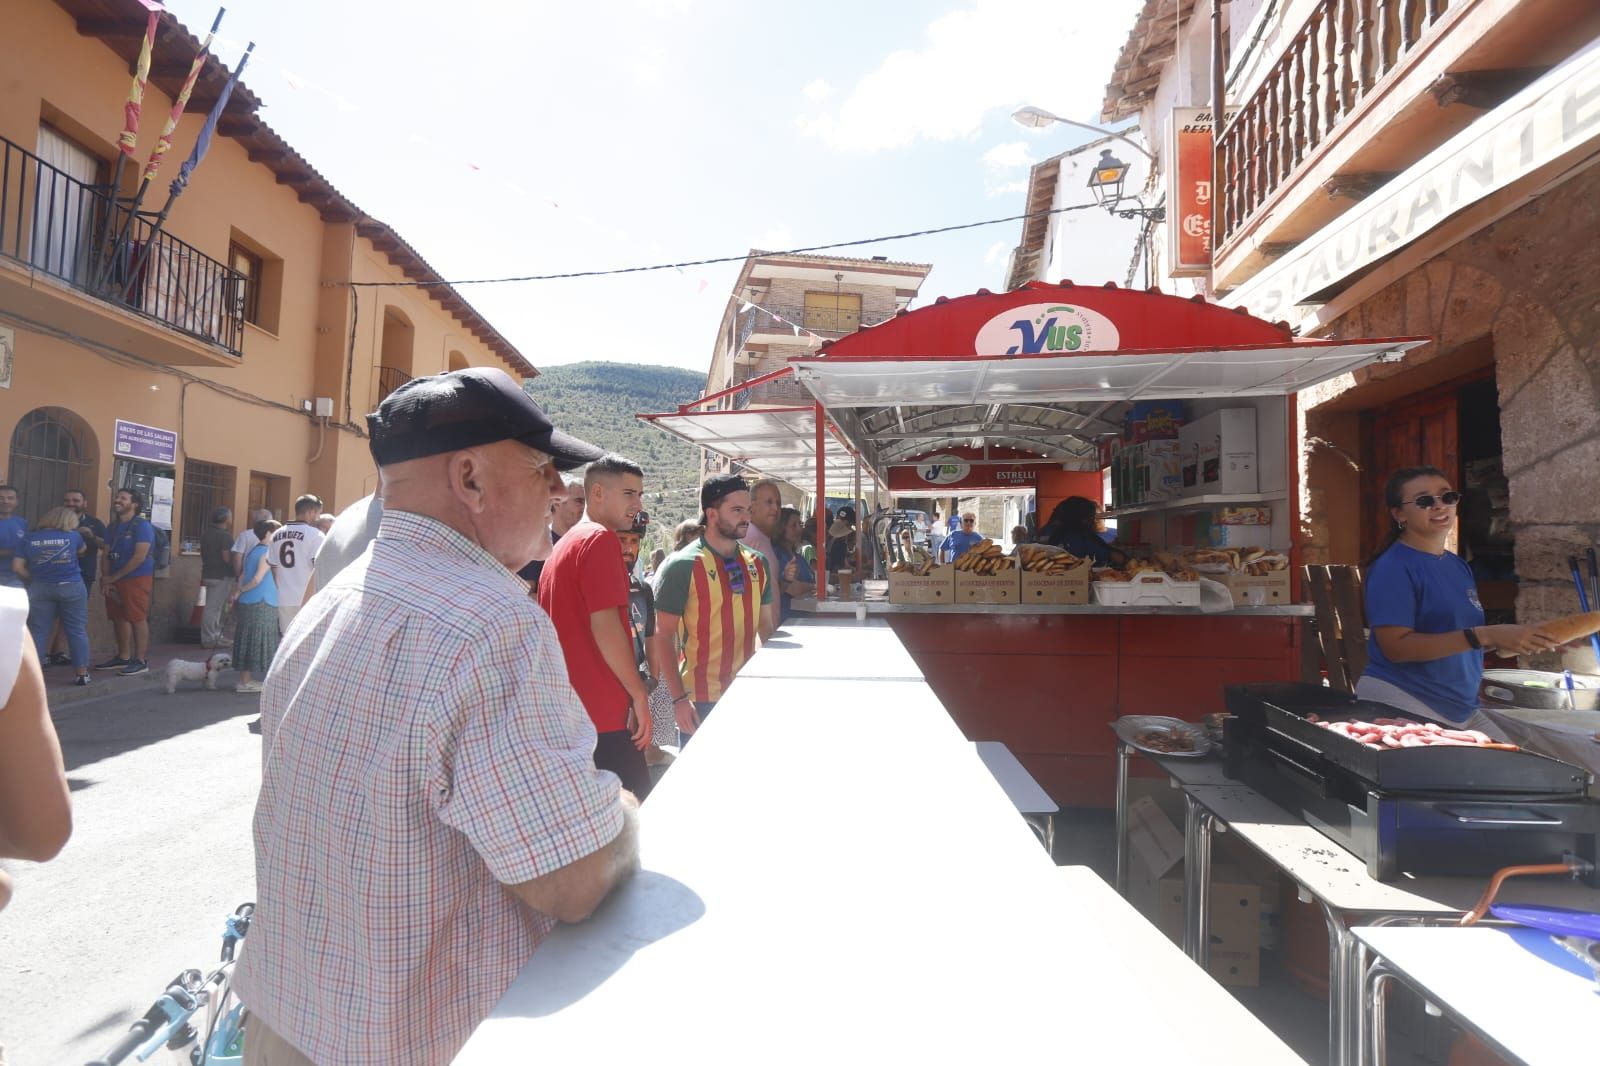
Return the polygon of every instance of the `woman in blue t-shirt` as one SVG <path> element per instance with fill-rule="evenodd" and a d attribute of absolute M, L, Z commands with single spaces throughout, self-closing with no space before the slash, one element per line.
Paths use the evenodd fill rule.
<path fill-rule="evenodd" d="M 1369 663 L 1355 690 L 1357 696 L 1385 703 L 1418 716 L 1494 732 L 1479 713 L 1478 692 L 1483 670 L 1483 650 L 1523 656 L 1552 649 L 1555 645 L 1531 627 L 1520 625 L 1486 625 L 1472 572 L 1464 561 L 1444 547 L 1455 524 L 1460 497 L 1442 471 L 1430 466 L 1396 470 L 1386 485 L 1385 500 L 1394 523 L 1388 541 L 1366 569 L 1364 581 L 1367 621 L 1371 631 L 1368 648 Z"/>
<path fill-rule="evenodd" d="M 253 527 L 258 543 L 246 556 L 241 567 L 238 585 L 232 595 L 235 614 L 235 633 L 231 663 L 240 675 L 235 691 L 241 693 L 260 693 L 263 684 L 254 677 L 264 677 L 269 670 L 280 640 L 277 591 L 268 557 L 267 543 L 281 524 L 269 519 L 255 523 Z"/>
<path fill-rule="evenodd" d="M 86 551 L 86 544 L 77 530 L 80 516 L 71 508 L 57 507 L 46 513 L 35 530 L 25 535 L 18 547 L 12 566 L 16 575 L 28 582 L 29 610 L 28 624 L 42 663 L 47 660 L 48 644 L 55 621 L 59 618 L 68 641 L 71 662 L 77 671 L 76 685 L 88 685 L 90 647 L 87 631 L 87 586 L 83 583 L 80 559 Z"/>

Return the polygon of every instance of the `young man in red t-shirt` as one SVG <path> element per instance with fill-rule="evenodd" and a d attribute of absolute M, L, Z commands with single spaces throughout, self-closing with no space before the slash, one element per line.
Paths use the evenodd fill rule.
<path fill-rule="evenodd" d="M 636 664 L 631 635 L 628 577 L 621 562 L 621 544 L 614 530 L 631 526 L 642 505 L 643 477 L 641 467 L 620 456 L 607 455 L 589 466 L 585 476 L 586 519 L 571 528 L 554 546 L 539 578 L 538 601 L 553 622 L 562 647 L 570 680 L 598 732 L 594 756 L 596 766 L 616 773 L 624 786 L 642 800 L 652 783 L 643 753 L 652 738 L 647 691 Z"/>

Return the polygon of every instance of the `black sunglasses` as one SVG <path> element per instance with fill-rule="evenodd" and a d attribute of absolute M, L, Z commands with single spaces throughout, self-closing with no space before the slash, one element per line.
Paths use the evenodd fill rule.
<path fill-rule="evenodd" d="M 1447 506 L 1455 506 L 1460 502 L 1462 495 L 1459 491 L 1451 490 L 1436 496 L 1432 494 L 1420 494 L 1412 502 L 1417 508 L 1426 510 L 1434 507 L 1436 503 L 1441 503 Z"/>
<path fill-rule="evenodd" d="M 970 525 L 975 524 L 975 519 L 963 519 L 962 524 L 966 525 Z"/>

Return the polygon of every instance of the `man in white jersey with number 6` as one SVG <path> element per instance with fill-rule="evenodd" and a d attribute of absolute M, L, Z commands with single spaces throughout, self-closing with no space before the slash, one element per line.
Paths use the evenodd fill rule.
<path fill-rule="evenodd" d="M 325 534 L 315 525 L 323 510 L 323 502 L 315 495 L 305 494 L 295 501 L 295 520 L 285 525 L 273 534 L 269 543 L 268 557 L 277 591 L 280 632 L 286 632 L 312 588 L 315 558 L 325 539 Z"/>

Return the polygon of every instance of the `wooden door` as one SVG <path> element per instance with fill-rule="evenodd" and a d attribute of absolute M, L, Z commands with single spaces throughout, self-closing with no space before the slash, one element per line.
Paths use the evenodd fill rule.
<path fill-rule="evenodd" d="M 1392 472 L 1403 467 L 1434 466 L 1444 471 L 1454 486 L 1460 486 L 1463 477 L 1459 455 L 1457 386 L 1453 383 L 1446 388 L 1427 392 L 1371 413 L 1364 427 L 1367 459 L 1363 469 L 1363 512 L 1362 559 L 1369 558 L 1387 536 L 1393 522 L 1383 498 L 1385 483 Z M 1454 533 L 1448 547 L 1455 549 Z"/>
<path fill-rule="evenodd" d="M 250 475 L 248 498 L 248 514 L 253 517 L 259 510 L 269 507 L 269 479 L 265 476 L 253 473 Z"/>

